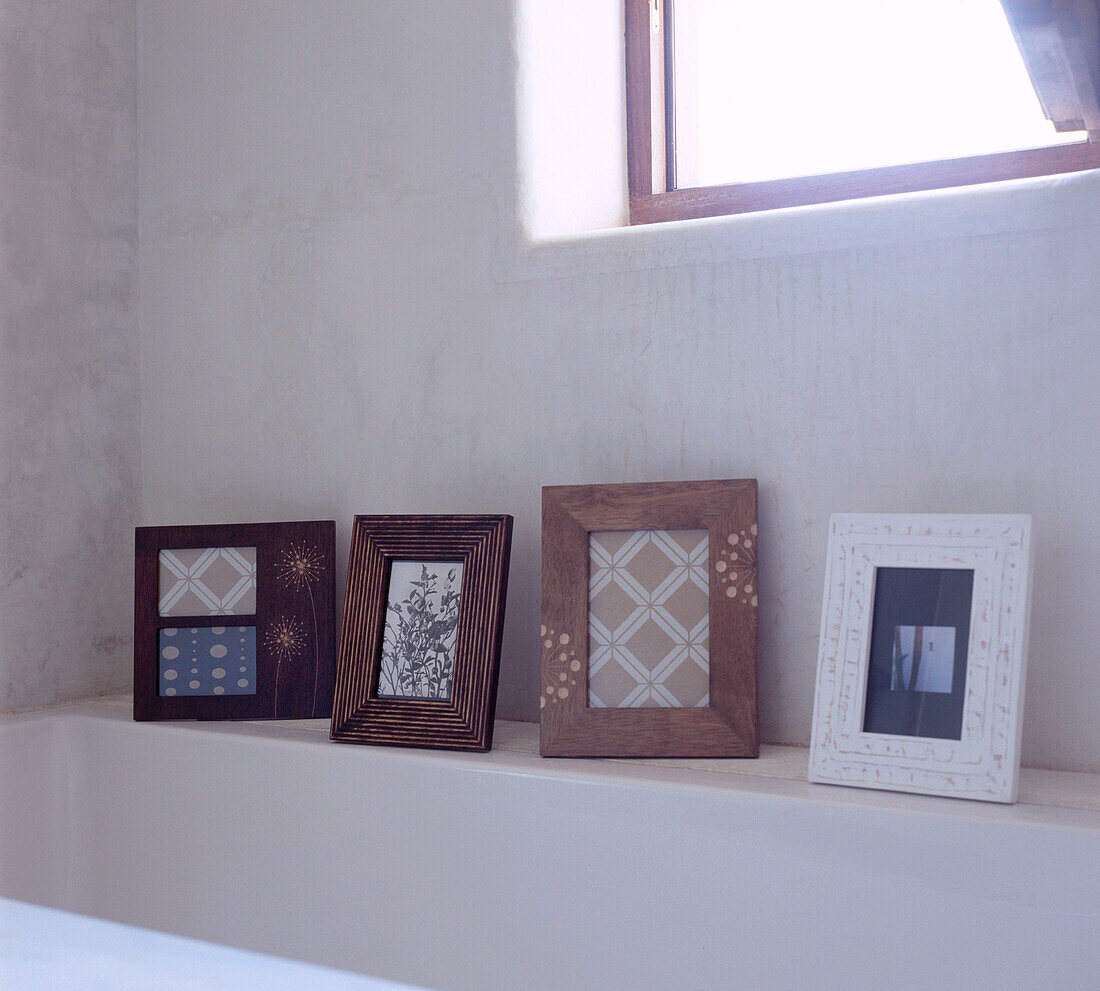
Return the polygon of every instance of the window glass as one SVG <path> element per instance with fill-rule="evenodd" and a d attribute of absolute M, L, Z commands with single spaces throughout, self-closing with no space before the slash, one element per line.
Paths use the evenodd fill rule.
<path fill-rule="evenodd" d="M 676 188 L 762 181 L 955 158 L 1082 141 L 1085 132 L 1058 133 L 1044 115 L 999 0 L 923 0 L 918 4 L 885 3 L 880 0 L 770 0 L 674 0 Z"/>

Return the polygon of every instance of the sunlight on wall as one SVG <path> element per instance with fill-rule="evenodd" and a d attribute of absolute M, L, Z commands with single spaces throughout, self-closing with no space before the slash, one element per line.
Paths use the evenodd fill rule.
<path fill-rule="evenodd" d="M 550 238 L 627 224 L 623 21 L 619 0 L 521 0 L 516 9 L 518 150 L 521 179 L 520 204 L 523 230 L 531 239 Z"/>

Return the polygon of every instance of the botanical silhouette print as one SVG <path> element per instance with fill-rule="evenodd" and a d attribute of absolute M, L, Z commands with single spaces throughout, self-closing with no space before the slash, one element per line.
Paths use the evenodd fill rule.
<path fill-rule="evenodd" d="M 463 566 L 461 562 L 435 562 L 393 561 L 392 565 L 377 697 L 446 700 L 450 698 Z"/>

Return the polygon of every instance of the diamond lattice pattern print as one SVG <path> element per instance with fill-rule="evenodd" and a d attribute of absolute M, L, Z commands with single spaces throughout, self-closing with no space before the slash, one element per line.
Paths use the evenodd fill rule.
<path fill-rule="evenodd" d="M 709 542 L 707 530 L 642 530 L 630 532 L 593 532 L 589 534 L 589 705 L 593 707 L 707 707 L 709 703 Z"/>
<path fill-rule="evenodd" d="M 212 548 L 159 550 L 159 612 L 160 616 L 250 615 L 256 612 L 256 547 Z"/>

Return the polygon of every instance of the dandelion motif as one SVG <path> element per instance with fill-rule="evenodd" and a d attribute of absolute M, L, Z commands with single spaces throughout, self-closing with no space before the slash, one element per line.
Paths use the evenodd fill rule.
<path fill-rule="evenodd" d="M 274 713 L 277 719 L 278 695 L 279 679 L 283 662 L 298 655 L 306 641 L 302 627 L 297 620 L 281 618 L 265 633 L 265 642 L 268 648 L 274 652 L 278 659 L 276 672 L 275 703 Z"/>
<path fill-rule="evenodd" d="M 284 582 L 298 589 L 308 588 L 320 577 L 322 560 L 320 553 L 314 548 L 308 547 L 304 542 L 296 545 L 292 543 L 283 553 L 279 568 L 279 576 Z"/>
<path fill-rule="evenodd" d="M 280 619 L 266 634 L 265 639 L 267 646 L 275 652 L 281 661 L 297 655 L 304 644 L 306 639 L 302 628 L 298 621 L 293 619 Z"/>
<path fill-rule="evenodd" d="M 312 587 L 321 577 L 323 562 L 322 554 L 314 547 L 304 542 L 296 544 L 292 542 L 282 553 L 278 571 L 280 578 L 287 586 L 308 593 L 313 621 L 314 641 L 314 682 L 311 715 L 316 716 L 320 669 L 319 652 L 316 635 L 317 631 L 316 608 Z"/>

